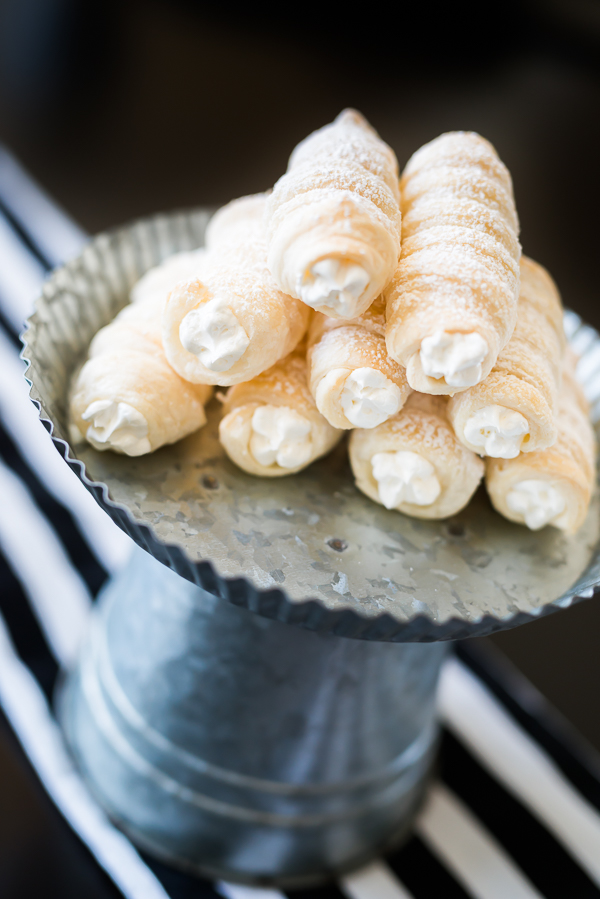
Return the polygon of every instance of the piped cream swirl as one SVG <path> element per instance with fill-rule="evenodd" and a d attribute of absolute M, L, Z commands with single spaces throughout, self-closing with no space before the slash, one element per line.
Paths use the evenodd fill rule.
<path fill-rule="evenodd" d="M 433 465 L 420 454 L 408 451 L 375 453 L 371 459 L 373 476 L 377 483 L 380 501 L 387 509 L 395 509 L 405 502 L 421 506 L 432 505 L 441 493 L 441 487 Z"/>
<path fill-rule="evenodd" d="M 346 380 L 341 395 L 341 406 L 346 417 L 353 426 L 361 428 L 372 428 L 382 423 L 400 410 L 402 402 L 402 393 L 399 387 L 378 370 L 366 367 L 352 371 Z"/>
<path fill-rule="evenodd" d="M 184 349 L 196 356 L 207 369 L 214 372 L 227 372 L 240 359 L 250 344 L 249 336 L 225 300 L 216 297 L 187 313 L 181 322 L 179 329 L 179 338 Z"/>
<path fill-rule="evenodd" d="M 129 404 L 112 400 L 97 400 L 90 404 L 82 414 L 82 420 L 91 422 L 86 433 L 86 437 L 93 447 L 99 450 L 111 449 L 120 451 L 130 456 L 138 456 L 151 452 L 151 446 L 148 436 L 148 424 L 145 417 L 137 410 Z"/>
<path fill-rule="evenodd" d="M 420 360 L 424 374 L 436 380 L 444 379 L 448 386 L 464 388 L 476 385 L 482 378 L 482 364 L 488 352 L 488 344 L 479 333 L 453 333 L 439 330 L 421 341 Z"/>
<path fill-rule="evenodd" d="M 525 438 L 529 432 L 529 425 L 527 419 L 521 413 L 497 404 L 491 404 L 480 409 L 468 418 L 464 426 L 464 435 L 471 447 L 475 447 L 480 454 L 496 458 L 511 459 L 518 456 Z"/>
<path fill-rule="evenodd" d="M 283 468 L 294 469 L 307 463 L 311 457 L 312 449 L 311 422 L 292 408 L 268 405 L 261 405 L 254 411 L 251 422 L 252 432 L 249 445 L 250 452 L 258 464 L 265 466 L 276 464 Z"/>
<path fill-rule="evenodd" d="M 513 485 L 506 498 L 506 503 L 510 511 L 521 516 L 526 525 L 532 530 L 537 530 L 549 524 L 555 524 L 559 526 L 559 521 L 566 508 L 566 499 L 558 485 L 541 478 L 533 478 L 520 481 Z"/>
<path fill-rule="evenodd" d="M 305 304 L 318 311 L 333 314 L 342 318 L 352 319 L 359 314 L 359 302 L 370 281 L 368 272 L 358 264 L 335 257 L 326 257 L 315 262 L 302 276 L 298 276 L 297 293 Z"/>

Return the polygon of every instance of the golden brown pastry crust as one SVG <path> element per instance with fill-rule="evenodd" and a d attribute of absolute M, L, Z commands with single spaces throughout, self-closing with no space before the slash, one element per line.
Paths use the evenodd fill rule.
<path fill-rule="evenodd" d="M 522 481 L 541 480 L 558 488 L 566 503 L 565 511 L 560 520 L 552 524 L 567 533 L 574 534 L 584 522 L 595 485 L 596 440 L 589 418 L 589 408 L 581 387 L 575 377 L 575 359 L 571 351 L 567 351 L 563 374 L 557 414 L 558 436 L 554 445 L 547 449 L 520 455 L 514 459 L 486 459 L 486 486 L 492 502 L 497 511 L 509 520 L 524 524 L 523 516 L 511 510 L 507 504 L 507 497 L 513 487 Z"/>
<path fill-rule="evenodd" d="M 411 391 L 407 381 L 405 369 L 388 356 L 384 335 L 385 325 L 384 304 L 381 296 L 361 317 L 349 322 L 331 318 L 315 313 L 309 332 L 307 361 L 309 370 L 309 387 L 320 411 L 332 426 L 343 429 L 351 429 L 355 427 L 346 416 L 342 404 L 342 395 L 348 376 L 358 369 L 371 369 L 380 373 L 399 388 L 401 408 Z M 325 378 L 333 372 L 336 374 L 324 382 Z"/>
<path fill-rule="evenodd" d="M 353 110 L 345 110 L 329 125 L 313 133 L 298 145 L 291 156 L 287 173 L 276 183 L 267 203 L 266 218 L 269 268 L 281 289 L 292 297 L 300 298 L 300 285 L 307 270 L 323 258 L 336 258 L 362 267 L 368 276 L 368 282 L 360 296 L 360 306 L 353 314 L 343 316 L 332 310 L 327 313 L 335 317 L 354 318 L 369 307 L 392 277 L 398 260 L 400 245 L 400 220 L 397 161 L 395 155 L 360 114 Z"/>
<path fill-rule="evenodd" d="M 303 352 L 293 352 L 287 357 L 249 381 L 232 386 L 227 392 L 223 406 L 224 416 L 220 423 L 219 432 L 221 442 L 231 460 L 246 472 L 259 476 L 274 477 L 289 475 L 302 469 L 331 450 L 342 436 L 342 432 L 333 428 L 318 411 L 307 384 L 306 360 Z M 259 463 L 250 451 L 250 441 L 252 434 L 252 418 L 256 409 L 261 406 L 288 407 L 311 422 L 311 455 L 307 461 L 295 468 L 283 468 L 276 463 L 266 466 Z"/>
<path fill-rule="evenodd" d="M 180 376 L 193 383 L 231 385 L 251 379 L 291 352 L 302 338 L 308 325 L 310 311 L 304 304 L 285 295 L 279 290 L 266 266 L 266 252 L 262 222 L 266 195 L 257 195 L 236 200 L 217 212 L 207 231 L 207 251 L 202 260 L 199 277 L 176 285 L 169 295 L 163 316 L 162 338 L 168 360 Z M 180 335 L 180 326 L 187 315 L 216 298 L 225 301 L 249 339 L 249 344 L 239 359 L 225 371 L 210 370 L 198 357 L 183 346 Z"/>
<path fill-rule="evenodd" d="M 422 369 L 420 351 L 422 340 L 440 330 L 451 333 L 477 333 L 487 342 L 488 351 L 482 363 L 481 381 L 489 374 L 500 352 L 512 335 L 516 320 L 520 250 L 517 219 L 510 176 L 491 144 L 475 133 L 454 132 L 442 135 L 416 152 L 406 166 L 401 179 L 401 204 L 403 223 L 401 258 L 396 272 L 385 293 L 387 305 L 387 344 L 390 355 L 407 369 L 408 380 L 413 389 L 432 394 L 454 394 L 465 388 L 448 386 L 443 378 L 428 377 Z"/>
<path fill-rule="evenodd" d="M 165 302 L 170 291 L 177 282 L 190 280 L 197 274 L 206 251 L 201 248 L 194 250 L 175 253 L 165 259 L 158 265 L 148 270 L 132 287 L 130 297 L 131 303 L 146 302 Z"/>
<path fill-rule="evenodd" d="M 77 374 L 71 390 L 70 405 L 71 420 L 83 437 L 87 434 L 91 422 L 82 418 L 89 406 L 98 401 L 109 401 L 128 404 L 145 418 L 148 428 L 149 451 L 153 451 L 165 444 L 173 443 L 202 427 L 206 422 L 204 407 L 213 392 L 211 386 L 191 384 L 179 377 L 166 360 L 160 337 L 161 302 L 140 302 L 125 307 L 113 321 L 97 333 L 90 346 L 89 357 Z M 122 452 L 118 447 L 107 444 L 106 449 Z"/>
<path fill-rule="evenodd" d="M 373 475 L 372 458 L 376 453 L 393 452 L 409 452 L 419 454 L 432 465 L 441 487 L 440 495 L 431 505 L 423 506 L 412 503 L 403 503 L 397 507 L 398 511 L 414 517 L 430 519 L 441 519 L 453 515 L 468 503 L 482 478 L 484 467 L 479 457 L 463 446 L 457 439 L 447 417 L 447 401 L 445 397 L 436 397 L 413 393 L 409 397 L 404 407 L 396 416 L 377 427 L 369 430 L 357 429 L 351 432 L 349 444 L 350 460 L 357 487 L 374 501 L 380 503 L 378 485 Z"/>
<path fill-rule="evenodd" d="M 563 313 L 560 295 L 551 277 L 543 267 L 527 257 L 522 257 L 517 323 L 513 335 L 500 354 L 491 372 L 484 381 L 452 398 L 448 406 L 449 417 L 461 442 L 474 451 L 482 453 L 481 448 L 470 444 L 464 433 L 465 425 L 471 416 L 484 407 L 495 404 L 520 413 L 528 420 L 529 433 L 520 450 L 526 453 L 547 448 L 555 442 L 557 435 L 556 415 L 566 341 L 563 326 Z"/>

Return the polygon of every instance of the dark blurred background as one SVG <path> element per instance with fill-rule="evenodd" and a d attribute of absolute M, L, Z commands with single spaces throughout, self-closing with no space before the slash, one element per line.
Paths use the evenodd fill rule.
<path fill-rule="evenodd" d="M 598 280 L 600 203 L 600 4 L 597 0 L 506 0 L 489 3 L 361 1 L 352 8 L 326 0 L 287 4 L 137 0 L 97 3 L 80 0 L 0 0 L 0 138 L 83 227 L 93 232 L 160 209 L 224 203 L 234 197 L 267 188 L 284 172 L 289 153 L 300 139 L 350 105 L 359 108 L 395 150 L 402 165 L 419 146 L 445 130 L 474 129 L 492 141 L 512 172 L 525 252 L 550 268 L 566 303 L 599 328 Z M 600 601 L 592 601 L 491 639 L 595 746 L 600 750 Z M 0 768 L 9 764 L 0 752 Z M 0 845 L 6 844 L 0 823 Z"/>

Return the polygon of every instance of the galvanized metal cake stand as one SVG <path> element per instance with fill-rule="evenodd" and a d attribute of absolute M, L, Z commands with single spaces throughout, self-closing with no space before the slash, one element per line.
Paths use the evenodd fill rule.
<path fill-rule="evenodd" d="M 61 717 L 71 750 L 97 799 L 138 845 L 170 862 L 200 873 L 251 883 L 303 884 L 357 865 L 406 833 L 424 792 L 436 748 L 435 690 L 448 641 L 519 625 L 591 595 L 599 577 L 600 516 L 597 499 L 579 535 L 569 538 L 550 528 L 534 534 L 499 518 L 481 490 L 466 510 L 446 522 L 426 523 L 378 507 L 354 488 L 343 445 L 299 475 L 271 481 L 249 477 L 228 462 L 217 441 L 218 401 L 212 403 L 208 425 L 195 435 L 149 456 L 134 459 L 70 445 L 67 412 L 68 382 L 94 334 L 127 302 L 130 287 L 147 269 L 172 253 L 201 245 L 209 213 L 199 211 L 152 218 L 95 239 L 80 256 L 50 277 L 25 336 L 31 392 L 61 454 L 108 514 L 140 546 L 128 567 L 104 589 L 82 657 L 60 697 Z M 583 356 L 580 370 L 593 401 L 600 396 L 600 341 L 572 314 L 566 318 L 570 337 Z"/>

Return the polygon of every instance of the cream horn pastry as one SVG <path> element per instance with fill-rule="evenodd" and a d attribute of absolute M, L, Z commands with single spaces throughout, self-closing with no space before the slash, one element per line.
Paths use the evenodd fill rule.
<path fill-rule="evenodd" d="M 453 515 L 468 503 L 482 478 L 484 466 L 480 458 L 462 445 L 455 436 L 446 413 L 446 398 L 412 393 L 404 407 L 397 415 L 371 430 L 357 429 L 351 433 L 349 444 L 349 456 L 357 487 L 371 499 L 389 509 L 394 509 L 410 516 L 429 519 L 440 519 Z"/>
<path fill-rule="evenodd" d="M 168 361 L 182 378 L 194 383 L 230 385 L 251 379 L 291 352 L 304 335 L 307 327 L 310 311 L 303 303 L 286 296 L 279 290 L 267 268 L 263 223 L 265 196 L 259 195 L 237 200 L 217 212 L 209 224 L 206 237 L 207 249 L 203 255 L 198 276 L 175 284 L 166 301 L 162 324 L 163 342 Z"/>
<path fill-rule="evenodd" d="M 521 452 L 528 453 L 545 449 L 553 444 L 557 437 L 556 415 L 565 345 L 562 304 L 555 284 L 544 267 L 523 256 L 520 265 L 520 290 L 515 331 L 485 380 L 453 397 L 448 404 L 449 416 L 458 437 L 464 445 L 481 455 L 507 459 L 515 458 Z"/>
<path fill-rule="evenodd" d="M 490 143 L 475 133 L 457 132 L 442 135 L 416 152 L 408 163 L 401 178 L 401 204 L 403 220 L 401 258 L 396 272 L 386 291 L 386 336 L 389 355 L 407 369 L 408 384 L 417 391 L 433 394 L 452 394 L 473 386 L 486 378 L 514 330 L 517 314 L 520 249 L 517 218 L 510 175 Z"/>
<path fill-rule="evenodd" d="M 400 411 L 410 393 L 405 370 L 388 356 L 385 341 L 385 327 L 384 302 L 380 296 L 361 317 L 348 322 L 316 313 L 310 327 L 307 353 L 309 385 L 319 411 L 335 427 L 343 429 L 376 427 Z"/>
<path fill-rule="evenodd" d="M 132 303 L 147 301 L 160 301 L 165 302 L 168 295 L 177 282 L 190 280 L 199 272 L 205 252 L 204 248 L 195 250 L 180 252 L 167 257 L 163 262 L 147 271 L 132 287 L 130 298 Z"/>
<path fill-rule="evenodd" d="M 348 320 L 361 315 L 379 295 L 395 273 L 400 249 L 400 224 L 398 166 L 395 155 L 359 113 L 353 110 L 345 110 L 330 124 L 308 136 L 292 153 L 286 174 L 276 183 L 267 203 L 265 220 L 266 224 L 269 268 L 281 290 L 328 316 Z"/>
<path fill-rule="evenodd" d="M 249 474 L 273 477 L 294 474 L 331 450 L 342 436 L 342 431 L 333 428 L 319 412 L 307 384 L 306 360 L 303 352 L 295 352 L 250 381 L 230 387 L 224 400 L 224 415 L 219 428 L 220 441 L 231 460 Z"/>
<path fill-rule="evenodd" d="M 558 436 L 554 445 L 546 449 L 519 455 L 513 459 L 486 459 L 486 486 L 493 505 L 504 517 L 536 530 L 550 524 L 572 535 L 578 530 L 585 520 L 595 483 L 595 438 L 589 419 L 587 402 L 574 374 L 574 361 L 569 352 L 564 369 L 558 405 Z"/>
<path fill-rule="evenodd" d="M 95 448 L 135 456 L 151 452 L 163 445 L 175 442 L 202 427 L 206 422 L 204 407 L 212 392 L 212 387 L 192 384 L 182 379 L 167 362 L 161 339 L 162 298 L 156 298 L 127 306 L 112 322 L 97 333 L 90 346 L 89 357 L 76 376 L 71 390 L 70 405 L 72 432 L 87 440 Z"/>

